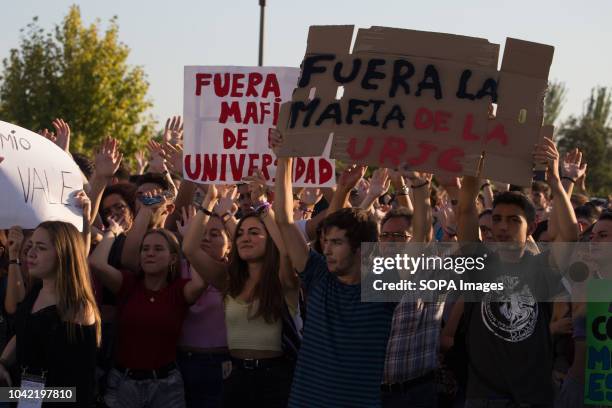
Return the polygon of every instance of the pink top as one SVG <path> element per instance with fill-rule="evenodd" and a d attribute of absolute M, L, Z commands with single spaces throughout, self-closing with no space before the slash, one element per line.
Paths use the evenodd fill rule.
<path fill-rule="evenodd" d="M 227 347 L 227 333 L 225 323 L 223 296 L 221 292 L 210 284 L 195 303 L 189 309 L 183 324 L 181 337 L 179 342 L 179 346 L 203 348 L 216 348 Z M 191 275 L 189 267 L 182 267 L 182 276 L 189 279 Z"/>

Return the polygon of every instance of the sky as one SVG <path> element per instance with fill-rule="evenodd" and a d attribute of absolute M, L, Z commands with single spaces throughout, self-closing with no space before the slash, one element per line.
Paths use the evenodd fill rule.
<path fill-rule="evenodd" d="M 580 114 L 593 86 L 612 86 L 612 55 L 609 44 L 612 33 L 612 0 L 529 0 L 496 1 L 472 0 L 417 1 L 403 0 L 267 0 L 265 15 L 265 43 L 264 66 L 299 66 L 304 54 L 309 25 L 351 24 L 359 27 L 382 26 L 441 32 L 485 38 L 502 46 L 500 60 L 506 36 L 553 45 L 555 52 L 549 78 L 565 82 L 568 92 L 561 118 Z M 149 97 L 154 105 L 151 112 L 161 127 L 168 116 L 182 113 L 183 69 L 184 65 L 233 65 L 256 66 L 258 58 L 259 14 L 258 0 L 175 0 L 171 2 L 158 0 L 93 0 L 81 1 L 49 0 L 0 0 L 2 12 L 2 33 L 0 37 L 0 59 L 7 57 L 11 48 L 19 46 L 20 31 L 37 15 L 42 27 L 48 29 L 61 22 L 72 3 L 80 6 L 84 22 L 88 24 L 100 19 L 103 28 L 114 15 L 118 17 L 121 41 L 131 48 L 129 64 L 143 66 L 150 84 Z"/>

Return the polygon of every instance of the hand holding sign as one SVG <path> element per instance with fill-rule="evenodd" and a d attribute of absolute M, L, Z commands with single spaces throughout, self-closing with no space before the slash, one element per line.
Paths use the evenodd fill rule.
<path fill-rule="evenodd" d="M 74 203 L 74 197 L 77 191 L 82 189 L 82 176 L 76 163 L 61 149 L 54 143 L 35 133 L 11 124 L 0 121 L 0 154 L 4 159 L 0 168 L 0 209 L 0 228 L 7 229 L 14 225 L 19 225 L 23 228 L 34 228 L 43 221 L 58 220 L 73 223 L 80 231 L 82 227 L 82 212 Z M 62 138 L 67 137 L 68 126 L 63 123 L 57 125 L 63 131 Z M 47 130 L 46 134 L 51 137 Z"/>
<path fill-rule="evenodd" d="M 534 153 L 534 162 L 544 162 L 548 163 L 547 176 L 547 180 L 550 182 L 556 181 L 560 179 L 559 172 L 559 153 L 553 140 L 549 138 L 545 137 L 542 142 L 536 145 Z"/>
<path fill-rule="evenodd" d="M 85 192 L 81 190 L 76 194 L 75 199 L 75 205 L 83 210 L 83 220 L 84 226 L 88 226 L 92 224 L 91 209 L 91 202 L 89 198 Z"/>

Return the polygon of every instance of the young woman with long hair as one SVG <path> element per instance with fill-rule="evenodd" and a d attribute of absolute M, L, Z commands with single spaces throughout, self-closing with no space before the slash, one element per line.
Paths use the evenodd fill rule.
<path fill-rule="evenodd" d="M 55 221 L 41 223 L 31 236 L 32 246 L 27 253 L 27 265 L 30 276 L 37 279 L 19 307 L 16 316 L 16 333 L 5 348 L 0 361 L 0 377 L 10 384 L 11 379 L 7 369 L 16 363 L 23 377 L 44 383 L 45 387 L 76 387 L 76 403 L 66 403 L 70 406 L 92 406 L 94 397 L 96 348 L 100 341 L 100 317 L 95 301 L 88 268 L 85 240 L 73 224 Z M 10 259 L 11 263 L 19 263 L 18 259 Z"/>
<path fill-rule="evenodd" d="M 176 365 L 176 348 L 188 308 L 199 298 L 204 289 L 204 283 L 195 273 L 191 280 L 180 278 L 181 259 L 180 246 L 174 234 L 164 229 L 153 229 L 146 233 L 140 247 L 140 270 L 138 274 L 117 269 L 108 264 L 108 256 L 114 240 L 121 231 L 119 224 L 111 222 L 112 229 L 106 232 L 103 239 L 90 258 L 94 271 L 105 286 L 117 296 L 118 305 L 116 349 L 113 368 L 108 375 L 105 403 L 111 407 L 123 406 L 128 400 L 133 407 L 156 406 L 184 407 L 185 403 L 182 377 Z"/>
<path fill-rule="evenodd" d="M 286 407 L 293 373 L 293 364 L 285 355 L 282 345 L 283 317 L 290 314 L 297 309 L 298 287 L 289 284 L 292 280 L 283 278 L 288 274 L 293 273 L 268 204 L 263 204 L 259 211 L 243 215 L 238 224 L 233 238 L 229 264 L 219 269 L 218 263 L 199 247 L 199 239 L 216 203 L 217 193 L 215 186 L 210 185 L 201 207 L 187 230 L 183 244 L 183 249 L 191 265 L 202 274 L 204 279 L 224 293 L 224 307 L 229 351 L 232 359 L 224 371 L 223 405 L 227 407 L 259 406 L 274 407 Z"/>

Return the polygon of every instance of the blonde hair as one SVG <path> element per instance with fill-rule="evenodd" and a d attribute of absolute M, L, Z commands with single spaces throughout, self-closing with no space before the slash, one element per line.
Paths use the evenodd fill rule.
<path fill-rule="evenodd" d="M 67 322 L 68 336 L 69 341 L 76 341 L 76 334 L 77 322 L 81 316 L 85 316 L 89 313 L 93 313 L 95 318 L 96 345 L 100 346 L 101 336 L 101 323 L 100 314 L 95 299 L 87 259 L 84 240 L 78 230 L 71 224 L 58 221 L 46 221 L 37 226 L 47 231 L 57 254 L 56 282 L 57 304 L 57 309 L 62 319 Z"/>

